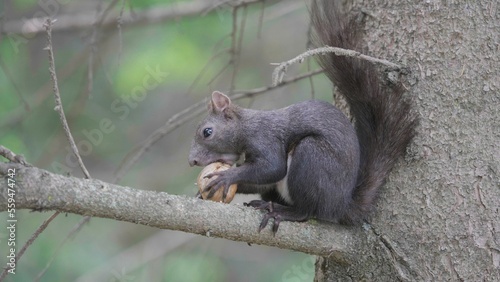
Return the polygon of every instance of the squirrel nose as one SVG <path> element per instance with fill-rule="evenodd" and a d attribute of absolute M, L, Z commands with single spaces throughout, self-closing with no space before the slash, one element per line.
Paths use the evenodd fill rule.
<path fill-rule="evenodd" d="M 199 162 L 195 159 L 189 159 L 189 164 L 191 167 L 197 165 L 198 163 Z"/>

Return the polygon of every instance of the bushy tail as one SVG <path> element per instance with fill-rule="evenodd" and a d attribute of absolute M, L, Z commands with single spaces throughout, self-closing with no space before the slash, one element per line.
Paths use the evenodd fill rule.
<path fill-rule="evenodd" d="M 342 220 L 346 223 L 355 222 L 364 219 L 367 213 L 372 210 L 377 193 L 378 188 L 383 185 L 386 177 L 399 157 L 403 156 L 409 143 L 415 134 L 417 118 L 411 111 L 410 103 L 402 97 L 404 90 L 401 86 L 397 87 L 383 86 L 379 78 L 379 74 L 373 65 L 365 60 L 343 56 L 337 56 L 333 53 L 317 57 L 318 61 L 325 71 L 327 76 L 336 86 L 350 107 L 350 111 L 355 120 L 355 125 L 361 148 L 361 162 L 358 183 L 353 195 L 353 205 L 350 217 Z M 359 21 L 340 12 L 335 0 L 312 1 L 311 18 L 318 47 L 326 45 L 359 51 Z"/>

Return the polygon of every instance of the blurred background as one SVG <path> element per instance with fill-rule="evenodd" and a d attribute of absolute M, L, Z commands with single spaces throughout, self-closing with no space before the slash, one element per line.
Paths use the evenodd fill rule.
<path fill-rule="evenodd" d="M 2 0 L 0 7 L 0 144 L 25 157 L 33 165 L 57 173 L 84 177 L 73 158 L 56 112 L 48 64 L 46 34 L 41 27 L 43 17 L 58 19 L 53 26 L 53 47 L 60 92 L 70 127 L 91 177 L 127 186 L 193 197 L 198 189 L 193 184 L 201 168 L 189 168 L 187 161 L 189 146 L 197 124 L 203 116 L 206 98 L 216 89 L 228 94 L 247 92 L 271 85 L 273 64 L 288 60 L 307 50 L 309 23 L 307 1 L 247 1 L 87 0 Z M 290 251 L 154 228 L 106 219 L 93 218 L 70 236 L 83 217 L 66 213 L 57 217 L 27 251 L 17 265 L 16 274 L 7 277 L 6 281 L 32 281 L 39 277 L 40 281 L 312 281 L 314 273 L 314 257 Z M 273 109 L 311 98 L 331 101 L 331 84 L 320 74 L 235 102 L 240 105 L 257 109 Z M 52 212 L 18 211 L 17 246 L 22 246 L 35 230 Z M 312 60 L 289 68 L 285 80 L 319 68 Z M 3 227 L 0 232 L 0 264 L 5 265 L 7 250 L 7 230 Z M 128 161 L 137 149 L 152 140 L 152 136 L 158 137 L 134 163 Z M 237 196 L 231 205 L 241 203 L 258 196 Z M 168 134 L 158 134 L 159 130 L 168 130 Z"/>

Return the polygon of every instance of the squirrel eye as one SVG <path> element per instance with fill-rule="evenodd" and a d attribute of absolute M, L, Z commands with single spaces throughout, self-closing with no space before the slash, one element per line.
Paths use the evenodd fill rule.
<path fill-rule="evenodd" d="M 203 130 L 203 134 L 204 138 L 207 138 L 212 135 L 213 130 L 211 129 L 213 128 L 208 127 L 204 129 Z"/>

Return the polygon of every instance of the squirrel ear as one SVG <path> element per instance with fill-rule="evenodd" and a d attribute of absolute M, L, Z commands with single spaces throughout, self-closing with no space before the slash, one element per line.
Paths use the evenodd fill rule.
<path fill-rule="evenodd" d="M 212 100 L 211 98 L 210 108 L 214 111 L 222 112 L 231 105 L 231 101 L 229 97 L 222 93 L 218 91 L 214 91 L 212 94 Z"/>

